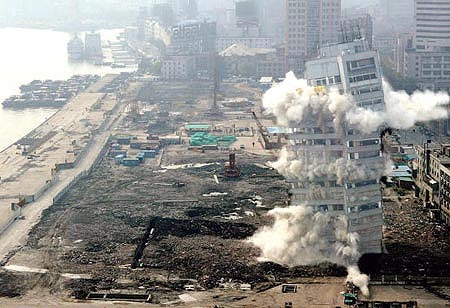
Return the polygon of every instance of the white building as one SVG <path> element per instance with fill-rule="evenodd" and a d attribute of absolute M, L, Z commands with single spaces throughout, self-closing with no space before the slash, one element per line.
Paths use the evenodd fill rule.
<path fill-rule="evenodd" d="M 161 64 L 161 76 L 163 80 L 185 80 L 194 77 L 195 63 L 195 56 L 169 56 L 163 60 Z"/>
<path fill-rule="evenodd" d="M 410 54 L 410 57 L 415 57 L 416 66 L 415 70 L 415 74 L 421 88 L 427 88 L 435 90 L 445 90 L 450 91 L 450 0 L 428 0 L 426 1 L 416 0 L 415 5 L 415 46 L 416 52 Z"/>
<path fill-rule="evenodd" d="M 350 231 L 359 233 L 361 239 L 360 246 L 362 253 L 380 253 L 382 245 L 382 228 L 383 222 L 381 196 L 378 172 L 383 169 L 384 161 L 381 151 L 381 141 L 378 132 L 364 134 L 345 123 L 337 128 L 332 118 L 325 118 L 319 116 L 305 118 L 299 123 L 291 124 L 289 138 L 290 142 L 289 151 L 304 162 L 305 166 L 320 161 L 328 166 L 339 160 L 353 165 L 358 175 L 350 179 L 345 177 L 341 182 L 336 174 L 329 174 L 316 180 L 298 179 L 291 181 L 292 187 L 291 191 L 293 204 L 305 204 L 311 207 L 316 211 L 328 212 L 332 216 L 344 215 L 348 217 Z M 384 110 L 384 96 L 383 92 L 379 57 L 377 52 L 369 50 L 365 40 L 358 40 L 353 42 L 333 45 L 321 49 L 319 58 L 306 63 L 305 75 L 309 85 L 329 89 L 333 87 L 338 88 L 340 92 L 352 95 L 355 104 L 366 109 L 379 110 Z"/>
<path fill-rule="evenodd" d="M 272 48 L 272 39 L 268 37 L 220 37 L 216 39 L 216 51 L 220 53 L 222 51 L 226 49 L 232 45 L 237 44 L 244 46 L 248 48 Z"/>

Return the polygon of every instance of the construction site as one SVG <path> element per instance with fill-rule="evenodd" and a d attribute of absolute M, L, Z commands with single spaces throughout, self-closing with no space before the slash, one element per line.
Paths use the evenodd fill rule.
<path fill-rule="evenodd" d="M 4 257 L 0 274 L 0 307 L 21 307 L 24 302 L 35 307 L 104 307 L 106 301 L 133 307 L 183 306 L 192 307 L 344 307 L 344 299 L 340 292 L 346 290 L 346 268 L 329 263 L 307 266 L 288 267 L 257 259 L 262 253 L 247 240 L 259 229 L 271 223 L 271 217 L 266 215 L 269 210 L 289 205 L 289 187 L 284 178 L 267 163 L 276 160 L 278 151 L 286 141 L 284 131 L 276 127 L 275 121 L 262 112 L 261 101 L 262 89 L 245 83 L 224 83 L 219 86 L 205 82 L 137 82 L 130 78 L 129 84 L 135 90 L 116 94 L 124 112 L 111 128 L 100 158 L 88 175 L 75 183 L 50 206 L 44 210 L 38 223 L 31 229 L 25 242 Z M 426 216 L 411 192 L 388 188 L 383 191 L 384 223 L 384 253 L 364 255 L 359 264 L 362 270 L 371 276 L 370 297 L 362 297 L 365 307 L 449 307 L 450 289 L 450 248 L 448 228 Z"/>

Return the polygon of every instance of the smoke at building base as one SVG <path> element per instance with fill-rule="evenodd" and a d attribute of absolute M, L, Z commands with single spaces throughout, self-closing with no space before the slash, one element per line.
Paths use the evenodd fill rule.
<path fill-rule="evenodd" d="M 376 111 L 356 106 L 352 101 L 351 96 L 339 93 L 338 89 L 325 90 L 324 88 L 308 86 L 306 79 L 297 79 L 291 71 L 286 76 L 285 80 L 269 89 L 263 97 L 263 105 L 267 113 L 275 116 L 279 125 L 287 127 L 294 123 L 299 123 L 304 119 L 320 121 L 331 118 L 338 133 L 343 125 L 350 125 L 365 133 L 372 133 L 386 126 L 394 128 L 407 129 L 419 122 L 448 118 L 447 108 L 450 98 L 446 93 L 442 92 L 418 91 L 410 95 L 403 91 L 394 91 L 385 81 L 383 85 L 385 104 L 384 110 Z M 309 205 L 292 205 L 286 208 L 275 208 L 267 213 L 273 218 L 273 224 L 262 228 L 248 240 L 262 251 L 259 261 L 271 261 L 287 266 L 313 265 L 325 262 L 330 262 L 347 267 L 347 280 L 360 288 L 363 294 L 368 295 L 368 276 L 360 272 L 357 263 L 360 257 L 358 233 L 348 231 L 348 218 L 344 215 L 334 216 L 327 212 L 316 212 Z M 390 167 L 388 158 L 378 165 L 365 165 L 339 157 L 331 163 L 319 155 L 315 157 L 299 157 L 284 149 L 280 152 L 279 159 L 271 164 L 278 172 L 287 178 L 297 178 L 313 183 L 318 179 L 333 180 L 340 184 L 370 177 L 380 178 Z M 312 187 L 311 190 L 318 189 L 315 193 L 320 195 L 322 187 Z"/>

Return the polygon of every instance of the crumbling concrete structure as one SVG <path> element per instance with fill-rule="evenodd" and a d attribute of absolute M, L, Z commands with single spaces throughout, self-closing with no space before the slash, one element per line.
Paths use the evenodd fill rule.
<path fill-rule="evenodd" d="M 302 168 L 306 176 L 299 176 L 291 181 L 292 187 L 291 191 L 293 204 L 304 204 L 311 207 L 318 212 L 327 212 L 334 217 L 347 215 L 349 223 L 349 231 L 358 233 L 360 237 L 360 253 L 380 253 L 382 245 L 382 206 L 379 179 L 384 169 L 385 163 L 381 151 L 380 132 L 364 133 L 352 126 L 343 118 L 339 118 L 339 113 L 334 114 L 312 111 L 310 116 L 304 116 L 300 123 L 290 123 L 289 134 L 290 145 L 288 148 L 289 154 L 302 162 Z M 320 97 L 324 95 L 332 95 L 332 91 L 348 95 L 349 102 L 365 109 L 381 111 L 385 108 L 379 57 L 377 52 L 369 49 L 364 39 L 329 46 L 321 49 L 319 58 L 306 63 L 305 77 L 309 86 L 313 86 Z"/>

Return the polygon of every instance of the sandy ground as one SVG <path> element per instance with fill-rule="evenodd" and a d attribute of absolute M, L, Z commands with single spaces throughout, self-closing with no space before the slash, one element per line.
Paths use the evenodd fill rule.
<path fill-rule="evenodd" d="M 38 308 L 51 307 L 68 307 L 79 308 L 90 307 L 95 308 L 106 307 L 153 307 L 178 306 L 192 308 L 210 308 L 216 304 L 226 308 L 284 307 L 285 302 L 292 302 L 293 307 L 299 307 L 318 308 L 343 306 L 342 297 L 339 293 L 343 286 L 343 280 L 336 278 L 319 278 L 307 283 L 297 283 L 297 293 L 281 293 L 281 286 L 276 287 L 260 293 L 250 292 L 218 290 L 186 293 L 180 297 L 193 301 L 191 302 L 174 304 L 172 305 L 120 302 L 88 301 L 77 301 L 69 299 L 62 299 L 48 293 L 44 290 L 34 290 L 26 296 L 12 299 L 0 298 L 0 307 L 22 308 L 34 307 Z M 382 301 L 418 301 L 418 307 L 431 308 L 439 308 L 450 307 L 450 302 L 440 299 L 418 287 L 386 286 L 371 286 L 371 299 Z"/>
<path fill-rule="evenodd" d="M 0 237 L 0 259 L 4 259 L 8 254 L 11 251 L 16 247 L 23 244 L 26 240 L 28 232 L 40 219 L 42 211 L 52 205 L 54 196 L 60 191 L 66 187 L 70 181 L 82 172 L 89 169 L 108 139 L 112 131 L 112 127 L 118 120 L 122 116 L 120 107 L 115 113 L 106 119 L 107 123 L 105 130 L 94 136 L 93 141 L 84 158 L 79 162 L 75 168 L 61 171 L 56 182 L 36 201 L 28 205 L 22 211 L 22 215 L 26 218 L 23 220 L 18 220 L 5 231 Z M 71 114 L 76 112 L 71 110 Z"/>

